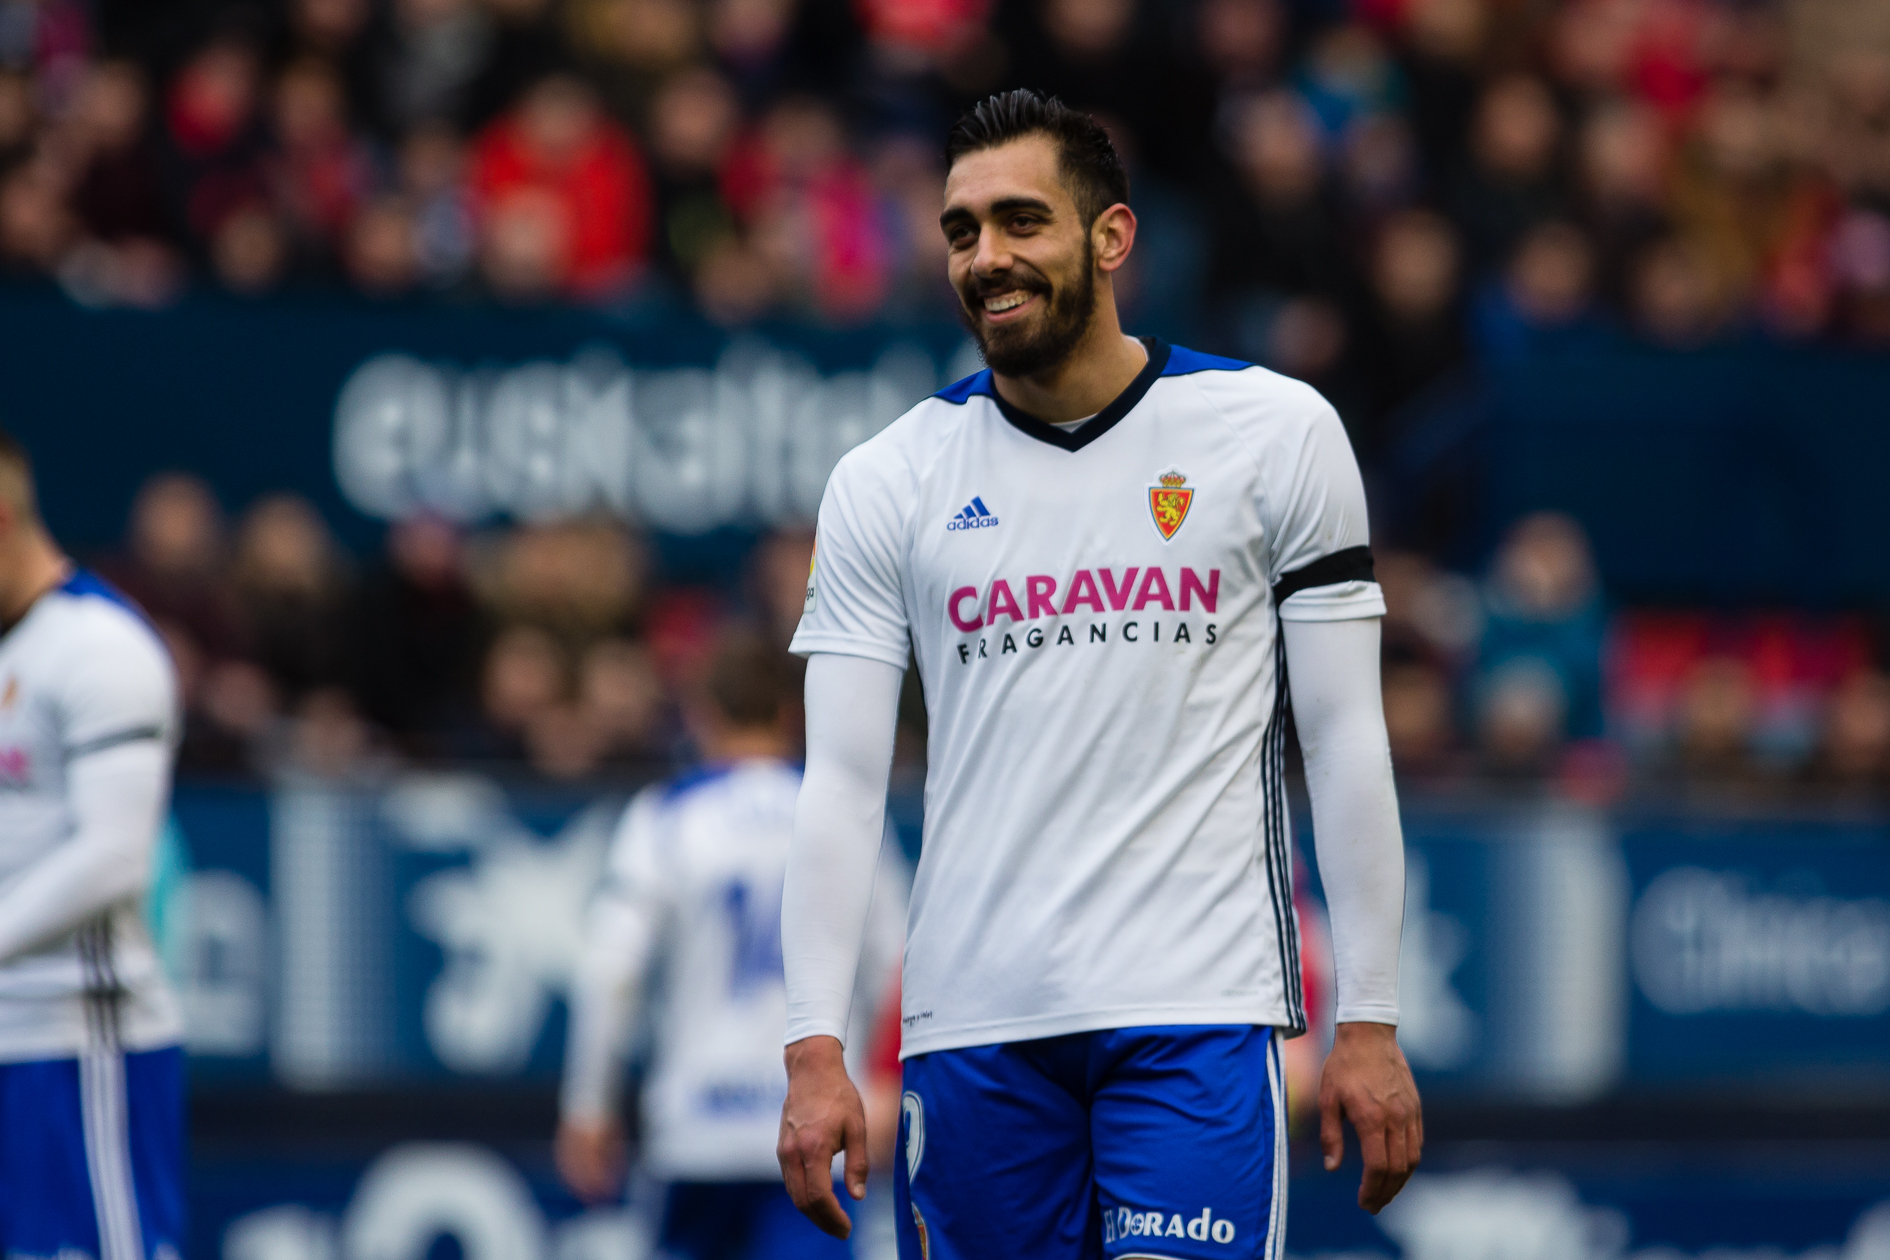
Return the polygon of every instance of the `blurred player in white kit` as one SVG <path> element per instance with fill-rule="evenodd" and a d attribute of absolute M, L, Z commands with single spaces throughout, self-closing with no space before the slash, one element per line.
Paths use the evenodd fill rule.
<path fill-rule="evenodd" d="M 0 1252 L 8 1256 L 96 1257 L 100 1260 L 165 1260 L 180 1254 L 184 1227 L 183 1060 L 179 1014 L 140 912 L 167 803 L 178 724 L 174 668 L 156 632 L 124 596 L 70 562 L 49 536 L 38 511 L 30 463 L 17 441 L 0 433 Z"/>
<path fill-rule="evenodd" d="M 780 906 L 790 833 L 801 780 L 788 718 L 794 715 L 792 661 L 760 641 L 738 633 L 721 642 L 685 717 L 706 762 L 702 768 L 640 793 L 624 813 L 587 926 L 585 952 L 571 998 L 570 1037 L 556 1150 L 560 1171 L 572 1190 L 587 1201 L 614 1198 L 623 1188 L 627 1160 L 617 1092 L 634 1024 L 647 1018 L 653 1055 L 642 1089 L 640 1163 L 666 1191 L 658 1254 L 683 1260 L 785 1259 L 850 1256 L 849 1244 L 826 1236 L 796 1210 L 782 1185 L 775 1156 L 778 1116 L 788 1085 L 779 1045 L 787 1022 L 780 939 Z M 852 1020 L 861 1033 L 871 1026 L 874 1005 L 895 986 L 906 900 L 901 863 L 890 849 L 882 855 Z M 896 1077 L 873 1112 L 875 1134 L 888 1152 L 897 1123 Z"/>

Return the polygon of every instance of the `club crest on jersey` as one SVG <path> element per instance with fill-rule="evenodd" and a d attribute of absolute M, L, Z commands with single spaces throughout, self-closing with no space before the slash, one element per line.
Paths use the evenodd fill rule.
<path fill-rule="evenodd" d="M 1148 503 L 1154 525 L 1165 541 L 1171 540 L 1183 525 L 1192 505 L 1194 489 L 1186 486 L 1186 477 L 1179 472 L 1169 471 L 1158 476 L 1159 484 L 1148 487 Z"/>

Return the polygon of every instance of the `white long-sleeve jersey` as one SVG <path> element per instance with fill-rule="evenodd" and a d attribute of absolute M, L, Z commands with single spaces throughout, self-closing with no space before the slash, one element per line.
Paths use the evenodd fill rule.
<path fill-rule="evenodd" d="M 930 717 L 924 851 L 915 877 L 903 989 L 905 1055 L 1114 1027 L 1227 1023 L 1305 1029 L 1283 763 L 1289 663 L 1300 702 L 1322 870 L 1333 899 L 1339 1019 L 1394 1024 L 1403 865 L 1396 806 L 1378 702 L 1375 652 L 1383 599 L 1371 573 L 1364 488 L 1338 415 L 1313 389 L 1263 369 L 1150 341 L 1147 367 L 1112 404 L 1071 434 L 1010 408 L 986 371 L 941 392 L 847 455 L 832 474 L 820 512 L 817 557 L 793 650 L 808 656 L 809 771 L 788 894 L 789 1039 L 838 1034 L 862 898 L 850 874 L 870 851 L 898 669 L 916 655 Z M 883 679 L 836 675 L 832 657 L 879 662 Z M 846 756 L 869 727 L 879 738 Z"/>
<path fill-rule="evenodd" d="M 562 1108 L 566 1117 L 597 1120 L 614 1114 L 626 1047 L 639 1014 L 649 1021 L 652 1058 L 642 1091 L 643 1166 L 663 1180 L 773 1180 L 780 1176 L 774 1151 L 787 1082 L 781 1048 L 787 1010 L 780 937 L 782 889 L 801 771 L 783 761 L 750 759 L 708 769 L 641 793 L 629 806 L 611 846 L 603 884 L 590 911 L 584 956 L 573 995 Z M 860 1033 L 896 985 L 905 910 L 905 879 L 896 850 L 888 846 L 878 859 L 850 1023 Z M 863 1053 L 864 1034 L 849 1041 Z"/>
<path fill-rule="evenodd" d="M 123 596 L 82 570 L 41 598 L 0 640 L 0 1063 L 66 1057 L 105 1045 L 137 1050 L 176 1043 L 182 1023 L 139 910 L 168 796 L 177 726 L 177 689 L 169 655 L 155 633 Z"/>

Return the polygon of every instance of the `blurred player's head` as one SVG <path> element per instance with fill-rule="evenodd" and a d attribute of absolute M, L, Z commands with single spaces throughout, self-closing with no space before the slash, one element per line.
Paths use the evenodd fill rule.
<path fill-rule="evenodd" d="M 63 579 L 66 561 L 48 534 L 40 516 L 31 463 L 24 447 L 10 435 L 0 430 L 0 623 L 9 624 L 21 617 L 42 593 Z"/>
<path fill-rule="evenodd" d="M 690 733 L 707 760 L 725 760 L 747 756 L 783 756 L 793 752 L 787 721 L 793 708 L 795 671 L 793 659 L 760 635 L 746 630 L 725 631 L 713 650 L 699 688 L 684 707 Z"/>
<path fill-rule="evenodd" d="M 0 535 L 10 536 L 23 527 L 36 533 L 42 529 L 30 459 L 22 445 L 8 433 L 0 429 Z"/>
<path fill-rule="evenodd" d="M 1093 118 L 1025 89 L 988 97 L 957 122 L 947 143 L 948 174 L 942 226 L 949 246 L 949 276 L 961 300 L 961 314 L 990 368 L 1007 376 L 1034 376 L 1051 370 L 1067 360 L 1095 326 L 1100 303 L 1114 300 L 1109 277 L 1128 259 L 1135 230 L 1126 171 L 1106 132 Z"/>

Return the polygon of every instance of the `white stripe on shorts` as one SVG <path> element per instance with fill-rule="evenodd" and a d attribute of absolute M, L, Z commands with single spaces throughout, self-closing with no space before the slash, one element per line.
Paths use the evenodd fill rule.
<path fill-rule="evenodd" d="M 123 1054 L 104 1048 L 84 1051 L 78 1059 L 81 1109 L 87 1163 L 100 1237 L 101 1260 L 145 1260 L 129 1152 L 126 1087 Z"/>
<path fill-rule="evenodd" d="M 1283 1257 L 1286 1228 L 1288 1184 L 1288 1102 L 1284 1079 L 1280 1047 L 1281 1029 L 1270 1029 L 1267 1056 L 1269 1090 L 1272 1096 L 1273 1136 L 1273 1183 L 1267 1237 L 1260 1255 L 1266 1260 L 1279 1260 Z"/>

